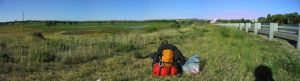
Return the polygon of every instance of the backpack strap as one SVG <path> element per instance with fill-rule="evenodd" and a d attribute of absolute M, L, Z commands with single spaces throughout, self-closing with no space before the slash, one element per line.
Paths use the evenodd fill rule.
<path fill-rule="evenodd" d="M 159 72 L 159 76 L 161 76 L 161 71 L 162 67 L 161 63 L 162 65 L 161 61 L 162 62 L 160 57 L 159 56 L 160 61 L 159 59 L 159 68 L 160 66 Z"/>
<path fill-rule="evenodd" d="M 165 41 L 162 41 L 161 45 L 168 44 L 169 44 L 167 40 L 163 40 Z"/>

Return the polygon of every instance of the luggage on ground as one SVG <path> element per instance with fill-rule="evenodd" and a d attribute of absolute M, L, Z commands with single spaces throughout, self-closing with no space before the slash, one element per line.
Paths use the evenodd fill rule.
<path fill-rule="evenodd" d="M 185 63 L 182 67 L 183 71 L 187 74 L 195 74 L 199 73 L 200 68 L 198 67 L 200 67 L 199 62 L 200 64 L 200 57 L 198 55 L 194 55 L 190 57 Z"/>
<path fill-rule="evenodd" d="M 182 73 L 182 66 L 185 62 L 185 58 L 182 54 L 177 48 L 177 47 L 171 44 L 170 44 L 166 41 L 167 42 L 162 42 L 161 46 L 159 47 L 157 51 L 152 58 L 153 58 L 153 64 L 152 62 L 153 68 L 152 74 L 156 76 L 162 76 L 177 75 L 178 73 Z"/>

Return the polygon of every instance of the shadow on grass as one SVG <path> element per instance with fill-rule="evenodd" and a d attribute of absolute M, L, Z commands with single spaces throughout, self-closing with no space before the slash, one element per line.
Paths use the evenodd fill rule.
<path fill-rule="evenodd" d="M 140 59 L 153 58 L 153 57 L 155 53 L 151 53 L 145 54 L 139 51 L 133 53 L 134 57 Z"/>
<path fill-rule="evenodd" d="M 200 72 L 204 70 L 202 69 L 204 69 L 207 62 L 207 59 L 204 59 L 200 61 L 200 70 L 199 68 Z"/>
<path fill-rule="evenodd" d="M 145 59 L 151 57 L 152 58 L 154 54 L 148 54 L 144 56 L 136 55 L 135 56 L 135 57 L 141 59 Z"/>
<path fill-rule="evenodd" d="M 287 40 L 288 43 L 292 45 L 292 46 L 296 48 L 297 46 L 297 41 L 289 40 Z"/>
<path fill-rule="evenodd" d="M 268 67 L 264 65 L 260 65 L 257 67 L 256 68 L 254 72 L 255 77 L 255 81 L 274 81 L 271 69 Z"/>

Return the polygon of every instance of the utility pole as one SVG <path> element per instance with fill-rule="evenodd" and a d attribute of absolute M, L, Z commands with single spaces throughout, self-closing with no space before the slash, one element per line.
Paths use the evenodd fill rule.
<path fill-rule="evenodd" d="M 22 25 L 23 29 L 22 27 L 23 31 L 22 30 L 24 36 L 24 11 L 22 11 L 22 18 L 23 16 Z"/>
<path fill-rule="evenodd" d="M 22 33 L 24 36 L 24 11 L 22 11 L 22 19 L 23 17 L 22 22 Z M 22 46 L 21 48 L 21 55 L 24 55 L 23 51 L 24 53 L 24 48 Z M 21 62 L 23 60 L 21 57 Z M 29 64 L 28 62 L 27 64 Z M 22 36 L 22 35 L 21 34 L 21 36 Z"/>

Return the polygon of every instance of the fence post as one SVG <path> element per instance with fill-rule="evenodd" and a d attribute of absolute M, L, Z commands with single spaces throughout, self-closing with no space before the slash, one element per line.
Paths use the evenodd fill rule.
<path fill-rule="evenodd" d="M 298 35 L 297 46 L 298 51 L 300 48 L 300 22 L 298 25 Z"/>
<path fill-rule="evenodd" d="M 237 23 L 237 30 L 239 30 L 241 25 L 240 23 Z"/>
<path fill-rule="evenodd" d="M 251 27 L 251 23 L 246 23 L 245 31 L 248 32 L 250 27 Z"/>
<path fill-rule="evenodd" d="M 234 23 L 234 29 L 236 29 L 236 23 Z"/>
<path fill-rule="evenodd" d="M 235 23 L 233 23 L 233 27 L 235 27 Z"/>
<path fill-rule="evenodd" d="M 270 27 L 269 36 L 269 40 L 272 40 L 274 36 L 274 32 L 276 28 L 277 25 L 278 27 L 278 23 L 270 23 Z"/>
<path fill-rule="evenodd" d="M 257 35 L 258 33 L 258 23 L 253 24 L 255 25 L 254 28 L 254 34 Z"/>
<path fill-rule="evenodd" d="M 239 29 L 242 31 L 243 31 L 244 23 L 240 23 Z"/>
<path fill-rule="evenodd" d="M 278 23 L 275 23 L 274 27 L 274 31 L 278 31 Z"/>
<path fill-rule="evenodd" d="M 240 22 L 238 28 L 240 31 L 241 25 L 241 23 Z"/>
<path fill-rule="evenodd" d="M 262 29 L 261 28 L 261 23 L 256 24 L 258 25 L 258 30 Z"/>
<path fill-rule="evenodd" d="M 258 34 L 258 30 L 262 29 L 261 28 L 261 23 L 255 23 L 254 33 L 255 35 Z"/>

